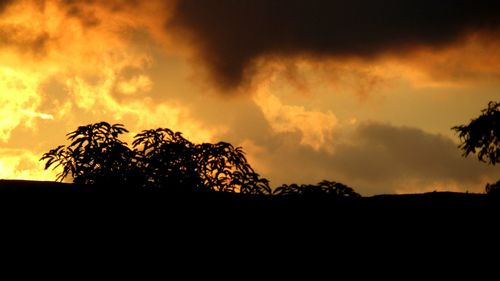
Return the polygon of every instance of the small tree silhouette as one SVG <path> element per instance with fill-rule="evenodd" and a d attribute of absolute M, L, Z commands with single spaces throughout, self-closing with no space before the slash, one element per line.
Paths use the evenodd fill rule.
<path fill-rule="evenodd" d="M 57 175 L 57 180 L 62 181 L 69 175 L 75 183 L 88 184 L 106 184 L 110 183 L 119 184 L 128 184 L 137 181 L 138 172 L 133 151 L 128 148 L 127 144 L 118 139 L 119 135 L 128 132 L 121 124 L 117 124 L 111 125 L 105 122 L 101 122 L 80 127 L 76 130 L 67 134 L 68 138 L 72 143 L 67 146 L 62 145 L 44 154 L 40 160 L 46 160 L 45 170 L 54 165 L 54 169 L 62 165 L 62 172 Z"/>
<path fill-rule="evenodd" d="M 299 185 L 295 184 L 287 185 L 285 184 L 281 186 L 274 190 L 273 194 L 285 196 L 290 195 L 323 196 L 329 196 L 339 198 L 357 198 L 362 196 L 357 193 L 351 188 L 341 183 L 330 181 L 325 180 L 315 185 Z"/>
<path fill-rule="evenodd" d="M 141 160 L 139 161 L 147 179 L 147 185 L 157 187 L 173 184 L 195 188 L 204 188 L 215 191 L 236 192 L 251 194 L 271 194 L 268 180 L 259 176 L 248 163 L 241 147 L 233 147 L 230 143 L 220 142 L 216 144 L 206 143 L 196 145 L 184 138 L 180 132 L 174 132 L 169 129 L 160 128 L 153 130 L 146 130 L 136 136 L 133 144 L 134 148 Z"/>
<path fill-rule="evenodd" d="M 205 185 L 214 187 L 220 191 L 227 191 L 232 192 L 236 191 L 247 194 L 271 194 L 268 180 L 259 176 L 248 163 L 241 147 L 234 147 L 230 144 L 225 142 L 220 142 L 216 144 L 206 143 L 196 146 L 196 157 L 201 177 Z"/>
<path fill-rule="evenodd" d="M 174 133 L 171 129 L 160 128 L 158 129 L 146 130 L 134 137 L 133 146 L 137 156 L 139 165 L 145 177 L 145 181 L 143 185 L 149 188 L 173 187 L 194 189 L 204 187 L 201 179 L 198 173 L 196 162 L 194 158 L 194 144 L 184 138 L 180 132 Z"/>
<path fill-rule="evenodd" d="M 463 150 L 463 156 L 466 157 L 470 154 L 477 154 L 478 160 L 493 165 L 500 162 L 500 103 L 496 102 L 490 101 L 487 108 L 482 110 L 482 113 L 478 118 L 472 119 L 468 125 L 462 125 L 451 128 L 458 133 L 462 142 L 458 147 Z M 500 193 L 500 180 L 496 184 L 487 184 L 485 191 L 488 193 Z"/>

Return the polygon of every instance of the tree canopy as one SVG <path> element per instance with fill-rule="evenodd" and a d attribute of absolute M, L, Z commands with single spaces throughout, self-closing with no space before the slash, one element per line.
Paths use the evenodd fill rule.
<path fill-rule="evenodd" d="M 195 190 L 216 191 L 260 195 L 296 195 L 321 194 L 339 197 L 360 197 L 353 189 L 337 182 L 324 181 L 316 185 L 283 185 L 272 192 L 267 179 L 257 174 L 248 162 L 242 147 L 236 147 L 226 142 L 193 144 L 180 133 L 164 128 L 145 130 L 135 136 L 131 147 L 118 138 L 129 131 L 121 124 L 110 124 L 106 121 L 79 127 L 74 131 L 67 134 L 70 145 L 61 145 L 49 151 L 42 156 L 41 160 L 46 161 L 45 168 L 63 168 L 55 180 L 62 181 L 70 177 L 76 183 L 134 187 L 146 189 Z"/>
<path fill-rule="evenodd" d="M 500 162 L 500 103 L 498 102 L 490 101 L 487 108 L 482 110 L 482 114 L 478 117 L 472 120 L 466 125 L 454 126 L 456 127 L 451 128 L 457 132 L 462 142 L 459 146 L 463 151 L 463 156 L 466 157 L 471 154 L 477 155 L 479 161 L 494 165 Z M 500 194 L 500 180 L 493 184 L 487 184 L 485 190 L 487 194 Z"/>
<path fill-rule="evenodd" d="M 482 110 L 482 114 L 476 118 L 471 120 L 469 124 L 456 126 L 451 128 L 457 132 L 462 142 L 459 147 L 463 150 L 463 154 L 466 158 L 470 154 L 476 154 L 480 161 L 494 165 L 500 161 L 500 103 L 491 101 L 489 103 L 487 108 Z"/>
<path fill-rule="evenodd" d="M 120 135 L 128 132 L 122 124 L 110 124 L 106 122 L 102 122 L 79 127 L 74 131 L 67 134 L 70 145 L 61 145 L 44 154 L 41 159 L 46 161 L 45 169 L 62 167 L 62 171 L 57 175 L 57 180 L 61 181 L 68 177 L 72 178 L 75 183 L 136 186 L 144 188 L 198 189 L 255 194 L 271 194 L 268 180 L 259 176 L 248 163 L 242 148 L 233 146 L 226 142 L 194 144 L 183 137 L 181 133 L 164 128 L 146 130 L 136 135 L 131 148 L 124 142 L 119 139 Z"/>
<path fill-rule="evenodd" d="M 119 184 L 128 184 L 135 180 L 137 175 L 136 153 L 129 148 L 126 143 L 122 142 L 118 137 L 122 134 L 128 132 L 121 124 L 117 124 L 111 125 L 105 122 L 97 123 L 78 127 L 76 130 L 67 134 L 68 140 L 72 142 L 67 146 L 61 145 L 44 154 L 41 160 L 46 160 L 45 170 L 54 165 L 54 169 L 62 165 L 62 171 L 57 176 L 57 180 L 62 181 L 68 176 L 72 178 L 75 183 L 88 184 L 106 184 L 110 183 Z"/>

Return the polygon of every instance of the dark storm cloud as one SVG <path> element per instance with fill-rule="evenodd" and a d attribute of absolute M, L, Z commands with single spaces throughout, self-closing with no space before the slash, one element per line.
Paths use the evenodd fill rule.
<path fill-rule="evenodd" d="M 329 0 L 180 0 L 168 25 L 169 29 L 177 29 L 182 36 L 189 34 L 199 52 L 200 57 L 220 86 L 232 87 L 240 84 L 249 70 L 252 60 L 262 55 L 290 55 L 331 56 L 356 56 L 368 58 L 384 52 L 402 52 L 406 50 L 423 46 L 440 47 L 454 42 L 467 32 L 482 29 L 496 29 L 500 23 L 500 1 L 494 0 L 385 0 L 375 0 L 371 1 L 353 0 L 347 1 Z"/>

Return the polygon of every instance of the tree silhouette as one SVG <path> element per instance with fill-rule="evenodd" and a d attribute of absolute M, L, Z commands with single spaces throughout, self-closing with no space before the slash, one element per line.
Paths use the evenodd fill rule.
<path fill-rule="evenodd" d="M 198 164 L 199 172 L 205 186 L 213 187 L 216 191 L 240 192 L 246 194 L 270 194 L 271 190 L 268 180 L 259 176 L 248 163 L 241 147 L 234 147 L 230 144 L 225 142 L 220 142 L 216 144 L 204 143 L 195 147 L 195 157 Z"/>
<path fill-rule="evenodd" d="M 362 196 L 357 193 L 351 188 L 341 183 L 330 181 L 322 181 L 316 185 L 299 185 L 295 184 L 287 185 L 285 184 L 281 186 L 274 190 L 273 194 L 282 196 L 295 195 L 318 196 L 318 195 L 325 196 L 329 196 L 337 198 L 357 198 Z"/>
<path fill-rule="evenodd" d="M 145 130 L 135 136 L 131 148 L 118 137 L 129 131 L 121 124 L 110 125 L 106 121 L 79 127 L 74 131 L 67 134 L 70 145 L 61 145 L 44 154 L 40 160 L 46 160 L 45 169 L 62 167 L 62 171 L 57 176 L 56 180 L 61 181 L 70 176 L 75 183 L 86 184 L 113 185 L 141 188 L 184 191 L 197 190 L 213 191 L 259 195 L 322 195 L 339 198 L 348 198 L 361 197 L 353 189 L 341 183 L 330 181 L 323 181 L 315 185 L 283 185 L 272 192 L 268 180 L 257 174 L 248 162 L 242 147 L 236 147 L 226 142 L 195 144 L 183 137 L 181 133 L 165 128 Z"/>
<path fill-rule="evenodd" d="M 458 133 L 462 142 L 459 147 L 463 150 L 463 154 L 466 158 L 470 153 L 475 154 L 478 149 L 477 156 L 480 161 L 494 165 L 500 161 L 500 103 L 491 101 L 488 105 L 488 108 L 482 110 L 482 114 L 478 118 L 472 119 L 468 125 L 462 125 L 451 128 Z"/>
<path fill-rule="evenodd" d="M 482 114 L 478 117 L 471 120 L 469 124 L 465 125 L 456 126 L 451 129 L 455 130 L 458 134 L 462 142 L 459 146 L 463 151 L 463 156 L 466 157 L 470 154 L 477 154 L 479 161 L 494 165 L 500 161 L 500 103 L 496 102 L 490 101 L 487 108 L 482 110 Z M 496 184 L 487 184 L 485 191 L 490 194 L 493 193 L 500 193 L 500 180 Z"/>
<path fill-rule="evenodd" d="M 132 144 L 133 150 L 128 147 L 126 143 L 118 139 L 121 134 L 128 132 L 121 124 L 111 125 L 105 122 L 101 122 L 80 127 L 67 135 L 72 144 L 66 146 L 62 145 L 44 154 L 41 159 L 47 161 L 44 169 L 62 167 L 62 172 L 58 174 L 57 180 L 61 181 L 70 176 L 75 183 L 90 184 L 109 184 L 133 186 L 148 188 L 167 188 L 183 190 L 207 190 L 229 192 L 238 192 L 248 194 L 271 194 L 268 180 L 259 176 L 248 163 L 241 147 L 233 147 L 230 143 L 220 142 L 215 144 L 207 143 L 195 145 L 183 137 L 181 133 L 164 128 L 146 130 L 135 136 Z"/>
<path fill-rule="evenodd" d="M 54 165 L 53 169 L 62 166 L 62 172 L 57 175 L 57 180 L 61 181 L 70 176 L 75 183 L 88 184 L 129 184 L 137 182 L 140 174 L 137 168 L 135 153 L 127 147 L 127 144 L 119 140 L 118 136 L 128 131 L 120 124 L 111 125 L 105 122 L 101 122 L 80 127 L 76 130 L 67 134 L 71 144 L 67 146 L 62 145 L 44 154 L 40 160 L 46 160 L 45 170 Z"/>
<path fill-rule="evenodd" d="M 204 188 L 215 191 L 234 192 L 253 194 L 271 194 L 268 180 L 259 176 L 248 163 L 241 147 L 233 147 L 230 143 L 220 142 L 215 144 L 205 143 L 196 145 L 184 138 L 180 132 L 174 132 L 170 129 L 160 128 L 153 130 L 146 130 L 136 136 L 133 145 L 140 159 L 139 163 L 145 174 L 148 186 L 159 187 L 171 184 L 192 188 Z"/>
<path fill-rule="evenodd" d="M 137 156 L 140 169 L 141 169 L 145 179 L 143 186 L 150 188 L 159 188 L 164 187 L 197 189 L 204 187 L 200 176 L 197 170 L 197 166 L 194 157 L 194 144 L 183 137 L 181 133 L 177 132 L 175 133 L 169 129 L 160 128 L 156 129 L 146 130 L 141 133 L 136 135 L 132 144 Z"/>

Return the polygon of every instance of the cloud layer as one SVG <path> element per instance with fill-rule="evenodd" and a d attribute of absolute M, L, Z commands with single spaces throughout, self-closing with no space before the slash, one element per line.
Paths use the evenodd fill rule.
<path fill-rule="evenodd" d="M 252 62 L 257 58 L 263 56 L 323 56 L 346 57 L 354 56 L 368 58 L 389 52 L 402 53 L 406 51 L 426 47 L 437 48 L 451 44 L 468 33 L 484 30 L 497 30 L 500 24 L 499 10 L 500 2 L 493 0 L 444 0 L 375 1 L 357 0 L 348 1 L 330 0 L 243 0 L 239 1 L 227 0 L 180 0 L 166 28 L 177 29 L 184 39 L 189 34 L 199 56 L 218 84 L 228 88 L 238 86 L 245 79 L 245 75 L 252 73 Z"/>
<path fill-rule="evenodd" d="M 407 127 L 401 127 L 380 123 L 364 123 L 354 126 L 352 131 L 341 138 L 336 138 L 337 143 L 333 143 L 334 151 L 315 150 L 310 147 L 299 145 L 300 138 L 289 134 L 276 135 L 274 142 L 256 143 L 258 157 L 263 158 L 269 167 L 273 167 L 271 174 L 276 184 L 298 182 L 318 182 L 323 179 L 332 179 L 347 183 L 363 194 L 367 195 L 381 193 L 395 193 L 427 192 L 435 190 L 448 190 L 480 192 L 484 190 L 484 186 L 486 182 L 495 180 L 500 175 L 496 168 L 479 163 L 476 159 L 462 158 L 457 148 L 457 144 L 450 139 L 441 135 L 427 133 L 419 129 Z"/>
<path fill-rule="evenodd" d="M 485 181 L 498 179 L 499 172 L 472 159 L 463 159 L 451 137 L 450 127 L 474 117 L 489 100 L 497 98 L 500 79 L 500 41 L 495 38 L 498 22 L 495 16 L 498 6 L 495 1 L 404 1 L 349 1 L 173 0 L 144 1 L 114 0 L 75 1 L 67 0 L 0 0 L 0 178 L 54 179 L 53 173 L 45 173 L 37 160 L 43 152 L 64 142 L 64 134 L 80 125 L 103 120 L 125 124 L 134 134 L 143 129 L 165 127 L 182 132 L 194 142 L 224 140 L 244 147 L 253 166 L 275 186 L 290 182 L 313 183 L 323 179 L 337 180 L 352 186 L 365 195 L 386 192 L 406 192 L 445 189 L 482 191 Z M 234 95 L 220 95 L 221 90 L 197 75 L 204 67 L 215 83 Z M 248 95 L 235 95 L 243 90 Z"/>

